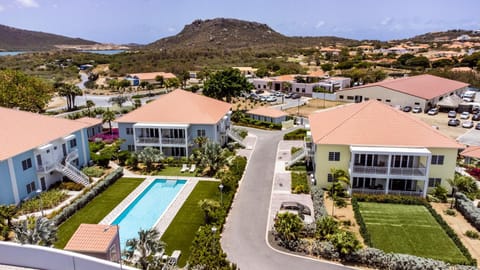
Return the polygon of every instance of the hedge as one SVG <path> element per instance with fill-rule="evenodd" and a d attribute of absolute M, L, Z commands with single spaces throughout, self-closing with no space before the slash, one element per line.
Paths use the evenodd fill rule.
<path fill-rule="evenodd" d="M 304 139 L 306 135 L 307 130 L 305 129 L 297 129 L 285 134 L 283 138 L 285 140 L 304 140 Z"/>
<path fill-rule="evenodd" d="M 465 218 L 470 224 L 478 230 L 480 231 L 480 208 L 476 207 L 475 206 L 471 200 L 462 193 L 457 193 L 455 194 L 456 202 L 456 208 Z"/>
<path fill-rule="evenodd" d="M 361 235 L 364 240 L 364 245 L 365 243 L 368 247 L 373 245 L 371 239 L 371 237 L 368 231 L 362 215 L 361 214 L 359 207 L 358 201 L 356 197 L 353 197 L 351 200 L 352 208 L 354 212 L 354 216 L 356 221 L 360 228 L 360 231 L 359 229 Z"/>
<path fill-rule="evenodd" d="M 84 194 L 69 205 L 63 208 L 60 213 L 59 213 L 52 218 L 52 222 L 57 226 L 58 226 L 82 208 L 98 195 L 105 190 L 112 184 L 117 180 L 123 176 L 123 168 L 121 167 L 116 169 L 102 179 L 94 186 L 90 189 L 86 188 Z"/>
<path fill-rule="evenodd" d="M 414 196 L 400 195 L 382 194 L 382 195 L 360 194 L 354 194 L 354 196 L 358 202 L 368 202 L 387 203 L 391 203 L 411 205 L 423 205 L 428 204 L 427 200 L 423 198 Z"/>

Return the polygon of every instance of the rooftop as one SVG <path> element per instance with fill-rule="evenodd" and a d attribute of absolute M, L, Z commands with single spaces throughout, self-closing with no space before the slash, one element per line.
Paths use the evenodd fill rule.
<path fill-rule="evenodd" d="M 469 146 L 469 147 L 463 150 L 460 154 L 460 155 L 468 157 L 480 159 L 480 146 Z"/>
<path fill-rule="evenodd" d="M 253 114 L 257 115 L 270 117 L 275 118 L 285 116 L 289 115 L 288 114 L 282 111 L 268 107 L 261 107 L 247 111 L 248 114 Z"/>
<path fill-rule="evenodd" d="M 86 124 L 90 126 L 93 126 L 104 123 L 103 122 L 103 120 L 98 118 L 87 117 L 84 117 L 74 120 L 85 124 Z"/>
<path fill-rule="evenodd" d="M 178 89 L 161 96 L 157 99 L 117 119 L 116 122 L 123 123 L 158 123 L 181 124 L 216 124 L 230 110 L 231 105 L 225 102 L 187 91 Z"/>
<path fill-rule="evenodd" d="M 371 146 L 402 147 L 430 147 L 453 148 L 464 148 L 464 146 L 442 134 L 429 125 L 416 118 L 415 117 L 375 100 L 371 100 L 366 102 L 352 104 L 323 111 L 310 115 L 309 118 L 313 141 L 317 144 L 344 145 Z"/>
<path fill-rule="evenodd" d="M 138 73 L 128 74 L 132 77 L 136 76 L 138 79 L 143 80 L 155 80 L 157 76 L 161 76 L 165 79 L 175 78 L 176 77 L 173 73 L 161 72 L 148 72 L 146 73 Z"/>
<path fill-rule="evenodd" d="M 5 127 L 0 130 L 0 140 L 2 143 L 2 147 L 0 147 L 0 160 L 4 160 L 19 154 L 50 142 L 53 140 L 63 137 L 89 126 L 82 122 L 59 118 L 28 112 L 0 107 L 0 122 Z"/>
<path fill-rule="evenodd" d="M 115 239 L 117 235 L 118 230 L 117 226 L 97 224 L 81 224 L 70 239 L 64 249 L 72 251 L 78 251 L 100 253 L 106 253 L 111 244 Z"/>
<path fill-rule="evenodd" d="M 461 88 L 467 87 L 469 84 L 453 80 L 443 78 L 431 75 L 424 74 L 422 75 L 401 78 L 392 80 L 388 80 L 347 89 L 343 91 L 374 86 L 380 86 L 389 89 L 425 99 L 431 99 L 451 92 Z"/>

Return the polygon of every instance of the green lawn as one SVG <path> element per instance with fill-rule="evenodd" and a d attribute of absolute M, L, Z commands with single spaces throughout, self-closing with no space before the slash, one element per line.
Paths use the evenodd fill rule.
<path fill-rule="evenodd" d="M 55 244 L 55 247 L 60 248 L 64 248 L 68 241 L 81 223 L 97 224 L 109 213 L 130 193 L 145 179 L 142 178 L 122 178 L 118 180 L 103 192 L 96 197 L 83 208 L 76 213 L 65 222 L 59 226 L 57 234 L 58 240 Z"/>
<path fill-rule="evenodd" d="M 155 175 L 168 176 L 182 176 L 193 177 L 197 174 L 195 172 L 191 173 L 187 171 L 182 173 L 180 170 L 181 170 L 181 167 L 174 167 L 168 166 L 161 170 L 157 171 L 156 171 Z M 190 166 L 189 167 L 190 169 Z"/>
<path fill-rule="evenodd" d="M 409 254 L 424 257 L 442 260 L 446 260 L 450 262 L 464 262 L 466 259 L 457 247 L 424 206 L 416 205 L 410 205 L 360 202 L 359 204 L 361 213 L 371 238 L 373 247 L 389 252 Z"/>
<path fill-rule="evenodd" d="M 203 199 L 208 198 L 219 200 L 218 182 L 206 181 L 200 181 L 189 196 L 162 237 L 162 239 L 167 245 L 166 250 L 167 254 L 171 254 L 173 250 L 181 250 L 182 254 L 179 260 L 179 264 L 182 268 L 186 263 L 190 255 L 190 247 L 196 232 L 200 226 L 205 224 L 204 219 L 204 214 L 198 205 L 198 202 Z"/>

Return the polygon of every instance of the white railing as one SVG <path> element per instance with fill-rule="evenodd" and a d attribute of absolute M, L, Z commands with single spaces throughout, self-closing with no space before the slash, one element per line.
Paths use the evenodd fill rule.
<path fill-rule="evenodd" d="M 353 188 L 351 189 L 353 193 L 373 194 L 382 194 L 401 195 L 419 196 L 423 196 L 423 192 L 421 191 L 417 191 L 397 190 L 387 190 L 387 193 L 385 190 L 381 189 L 377 189 L 359 188 Z"/>
<path fill-rule="evenodd" d="M 306 152 L 305 148 L 301 148 L 303 149 L 299 150 L 292 155 L 290 161 L 287 162 L 286 166 L 290 166 L 294 164 L 306 156 Z"/>
<path fill-rule="evenodd" d="M 136 139 L 136 143 L 154 143 L 158 144 L 160 142 L 160 138 L 156 137 L 137 137 Z"/>
<path fill-rule="evenodd" d="M 425 176 L 426 174 L 426 168 L 424 167 L 410 168 L 392 168 L 394 167 L 390 168 L 390 175 L 414 176 Z M 364 166 L 360 166 L 356 165 L 358 166 L 353 166 L 353 173 L 370 174 L 379 174 L 384 175 L 388 174 L 388 167 L 384 167 Z"/>
<path fill-rule="evenodd" d="M 378 167 L 368 166 L 370 167 L 362 166 L 353 166 L 353 173 L 373 174 L 387 174 L 388 170 L 388 168 L 386 167 Z"/>
<path fill-rule="evenodd" d="M 56 165 L 56 170 L 60 172 L 76 183 L 79 183 L 85 186 L 87 186 L 90 184 L 88 176 L 71 164 L 71 162 L 77 158 L 78 158 L 78 152 L 79 151 L 75 150 L 71 152 L 70 152 L 65 159 L 65 165 L 62 165 L 59 161 Z"/>
<path fill-rule="evenodd" d="M 161 138 L 162 144 L 182 144 L 182 145 L 186 144 L 186 138 L 162 138 L 162 140 Z"/>
<path fill-rule="evenodd" d="M 355 193 L 372 194 L 385 194 L 385 190 L 381 189 L 376 189 L 358 188 L 352 188 L 352 192 Z"/>
<path fill-rule="evenodd" d="M 236 133 L 233 129 L 231 129 L 227 131 L 227 133 L 228 137 L 232 139 L 241 145 L 245 147 L 247 146 L 243 143 L 243 138 Z"/>

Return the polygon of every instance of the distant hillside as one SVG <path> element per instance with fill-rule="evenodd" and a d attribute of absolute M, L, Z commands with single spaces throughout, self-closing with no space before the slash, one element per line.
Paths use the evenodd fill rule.
<path fill-rule="evenodd" d="M 427 42 L 446 41 L 455 39 L 462 35 L 468 35 L 471 37 L 479 37 L 480 35 L 477 31 L 465 30 L 457 29 L 459 30 L 450 30 L 438 32 L 431 32 L 416 36 L 407 39 L 401 40 L 404 41 L 423 42 Z"/>
<path fill-rule="evenodd" d="M 96 44 L 96 42 L 77 38 L 72 38 L 48 33 L 26 30 L 15 28 L 4 25 L 0 25 L 0 51 L 14 51 L 43 50 L 53 49 L 55 45 L 89 45 Z"/>
<path fill-rule="evenodd" d="M 358 41 L 334 37 L 287 37 L 277 32 L 265 24 L 234 19 L 219 18 L 208 20 L 196 20 L 190 24 L 185 26 L 181 32 L 174 36 L 163 38 L 147 45 L 146 48 L 153 49 L 184 49 L 188 48 L 193 49 L 216 49 L 269 48 L 283 48 L 294 47 L 299 48 L 311 46 L 320 46 L 323 44 L 329 44 L 337 42 L 350 44 Z"/>

